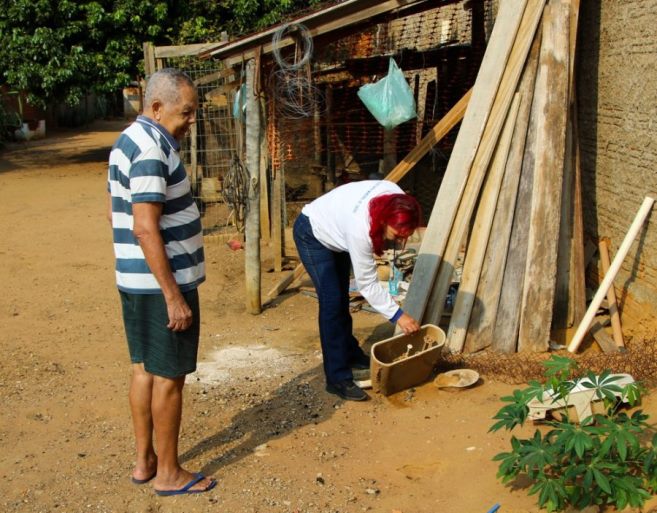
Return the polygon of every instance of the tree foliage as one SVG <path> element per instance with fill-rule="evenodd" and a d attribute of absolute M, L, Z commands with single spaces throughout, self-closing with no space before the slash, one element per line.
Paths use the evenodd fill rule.
<path fill-rule="evenodd" d="M 0 83 L 14 90 L 27 91 L 30 103 L 43 106 L 54 100 L 65 100 L 69 103 L 74 103 L 90 90 L 100 94 L 118 90 L 143 73 L 143 43 L 147 41 L 160 45 L 206 42 L 219 39 L 219 35 L 223 30 L 233 35 L 265 27 L 281 20 L 284 15 L 316 4 L 318 0 L 225 0 L 217 2 L 204 0 L 179 1 L 175 0 L 0 0 Z"/>

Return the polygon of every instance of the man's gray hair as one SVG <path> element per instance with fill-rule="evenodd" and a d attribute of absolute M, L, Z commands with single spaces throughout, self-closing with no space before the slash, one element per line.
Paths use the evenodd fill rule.
<path fill-rule="evenodd" d="M 152 74 L 147 83 L 145 91 L 144 100 L 146 106 L 150 106 L 156 100 L 169 105 L 178 103 L 180 100 L 180 90 L 183 85 L 188 85 L 195 89 L 195 85 L 189 76 L 180 70 L 173 68 L 164 68 Z"/>

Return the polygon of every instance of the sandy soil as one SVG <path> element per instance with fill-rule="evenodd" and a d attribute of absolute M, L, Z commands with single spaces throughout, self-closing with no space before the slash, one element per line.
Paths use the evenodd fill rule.
<path fill-rule="evenodd" d="M 122 123 L 100 122 L 84 131 L 60 133 L 4 151 L 0 156 L 0 244 L 2 293 L 0 304 L 2 358 L 0 362 L 0 510 L 4 512 L 182 512 L 345 513 L 349 512 L 416 513 L 484 513 L 497 502 L 501 513 L 520 513 L 538 511 L 523 482 L 507 488 L 496 480 L 497 465 L 490 458 L 508 447 L 509 434 L 487 432 L 502 397 L 514 390 L 490 367 L 477 387 L 456 392 L 428 384 L 386 398 L 376 394 L 368 403 L 347 403 L 324 393 L 316 325 L 316 300 L 292 291 L 256 317 L 244 312 L 243 253 L 216 242 L 207 245 L 208 281 L 202 287 L 202 343 L 198 373 L 191 376 L 186 391 L 181 444 L 182 459 L 188 468 L 215 476 L 220 483 L 212 493 L 176 498 L 158 498 L 149 485 L 135 486 L 129 481 L 133 460 L 131 427 L 126 395 L 130 369 L 113 275 L 111 236 L 105 216 L 105 160 Z M 366 345 L 390 335 L 390 327 L 376 314 L 358 312 L 354 316 L 357 335 Z M 267 291 L 282 275 L 264 273 L 262 290 Z M 653 395 L 643 404 L 648 413 L 657 411 Z"/>

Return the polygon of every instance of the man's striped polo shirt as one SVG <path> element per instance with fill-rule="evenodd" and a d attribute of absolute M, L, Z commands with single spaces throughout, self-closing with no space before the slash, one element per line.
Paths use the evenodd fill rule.
<path fill-rule="evenodd" d="M 142 202 L 164 203 L 160 224 L 160 231 L 164 241 L 167 255 L 175 278 L 182 292 L 192 290 L 205 280 L 205 270 L 202 231 L 199 211 L 191 195 L 190 182 L 178 154 L 179 145 L 164 127 L 144 116 L 140 116 L 119 137 L 110 154 L 108 174 L 108 189 L 111 195 L 114 248 L 116 259 L 116 279 L 119 290 L 134 294 L 161 294 L 161 288 L 147 265 L 141 248 L 133 233 L 134 219 L 132 213 L 132 204 Z"/>

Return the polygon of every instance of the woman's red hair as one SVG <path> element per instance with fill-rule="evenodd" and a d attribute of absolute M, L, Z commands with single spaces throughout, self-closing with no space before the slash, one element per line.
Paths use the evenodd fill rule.
<path fill-rule="evenodd" d="M 421 223 L 421 207 L 415 198 L 409 195 L 401 193 L 387 194 L 375 197 L 369 202 L 370 228 L 369 234 L 372 241 L 374 253 L 379 256 L 383 253 L 385 238 L 384 238 L 386 226 L 390 226 L 397 232 L 399 237 L 404 239 L 410 236 Z"/>

